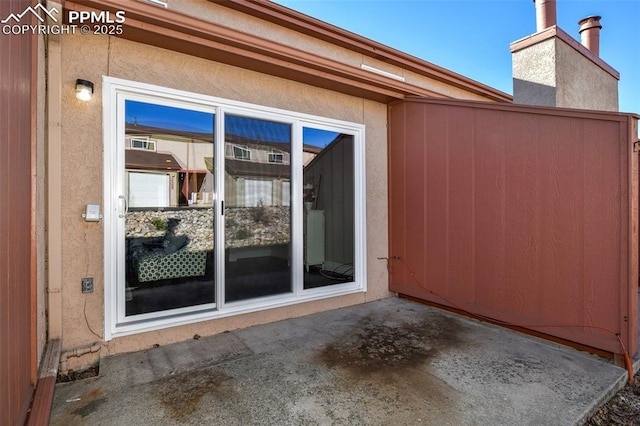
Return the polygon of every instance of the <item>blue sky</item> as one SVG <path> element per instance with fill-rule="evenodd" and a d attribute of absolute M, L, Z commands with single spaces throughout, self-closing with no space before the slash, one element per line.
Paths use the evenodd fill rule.
<path fill-rule="evenodd" d="M 213 133 L 214 118 L 213 114 L 185 109 L 152 104 L 137 101 L 127 100 L 125 108 L 125 121 L 128 123 L 134 123 L 145 126 L 205 133 Z"/>
<path fill-rule="evenodd" d="M 280 4 L 410 54 L 508 93 L 512 94 L 510 43 L 536 32 L 535 7 L 532 0 L 304 0 L 275 0 Z M 619 92 L 620 111 L 640 113 L 640 0 L 557 0 L 558 26 L 579 41 L 578 20 L 591 15 L 602 15 L 601 25 L 600 57 L 620 73 Z"/>
<path fill-rule="evenodd" d="M 127 100 L 125 104 L 125 122 L 146 126 L 177 130 L 206 133 L 213 133 L 214 125 L 214 114 L 207 113 L 186 109 L 159 105 L 142 102 Z M 225 128 L 227 132 L 264 141 L 281 142 L 290 142 L 291 136 L 290 125 L 243 117 L 239 116 L 226 115 Z M 339 133 L 304 127 L 303 132 L 303 143 L 325 148 Z"/>

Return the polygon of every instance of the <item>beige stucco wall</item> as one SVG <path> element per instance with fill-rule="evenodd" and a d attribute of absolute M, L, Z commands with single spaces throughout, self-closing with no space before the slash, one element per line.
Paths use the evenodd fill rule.
<path fill-rule="evenodd" d="M 62 88 L 62 136 L 60 146 L 50 146 L 50 150 L 60 150 L 63 159 L 61 204 L 62 208 L 62 351 L 101 342 L 101 356 L 147 348 L 155 344 L 166 344 L 192 338 L 195 334 L 206 335 L 389 297 L 386 261 L 388 247 L 387 170 L 387 106 L 383 104 L 279 78 L 112 37 L 88 35 L 62 35 L 62 72 L 60 76 L 50 75 L 51 80 L 58 78 Z M 219 97 L 364 124 L 366 128 L 367 276 L 367 292 L 309 302 L 258 312 L 216 319 L 103 341 L 104 319 L 104 232 L 102 223 L 86 223 L 81 216 L 87 203 L 103 204 L 103 175 L 102 76 L 109 76 Z M 310 46 L 360 66 L 360 56 L 281 28 L 270 28 L 264 23 L 205 1 L 187 0 L 179 4 L 187 12 L 239 28 L 245 27 L 305 47 Z M 90 102 L 79 102 L 74 95 L 74 83 L 77 77 L 95 82 L 95 94 Z M 479 96 L 420 77 L 420 84 L 432 90 L 439 90 L 463 99 L 478 99 Z M 75 369 L 88 366 L 98 358 L 90 354 L 79 358 L 70 358 L 68 367 Z M 81 294 L 81 277 L 94 277 L 95 293 Z"/>
<path fill-rule="evenodd" d="M 514 52 L 512 58 L 514 103 L 521 104 L 610 111 L 618 111 L 618 80 L 608 72 L 559 37 L 552 37 Z"/>
<path fill-rule="evenodd" d="M 556 43 L 557 59 L 557 97 L 557 107 L 576 108 L 609 111 L 618 111 L 618 80 L 613 76 L 562 40 L 557 39 Z"/>
<path fill-rule="evenodd" d="M 545 106 L 555 106 L 556 100 L 556 51 L 554 39 L 548 39 L 539 43 L 513 53 L 512 58 L 513 93 L 514 103 L 521 104 Z"/>
<path fill-rule="evenodd" d="M 122 40 L 98 36 L 68 36 L 63 38 L 62 49 L 63 72 L 61 77 L 63 90 L 62 153 L 64 161 L 62 174 L 63 238 L 62 244 L 63 280 L 63 351 L 101 341 L 104 327 L 103 238 L 103 223 L 86 223 L 81 216 L 87 203 L 102 204 L 103 160 L 101 78 L 105 75 L 231 99 L 366 124 L 368 292 L 327 299 L 276 309 L 117 338 L 103 344 L 102 355 L 142 349 L 154 345 L 186 340 L 196 334 L 205 335 L 373 300 L 388 296 L 386 263 L 375 258 L 387 256 L 386 105 L 312 87 L 269 76 Z M 94 98 L 86 104 L 75 99 L 74 84 L 76 77 L 96 82 Z M 94 277 L 95 293 L 81 294 L 80 282 L 82 277 Z M 69 368 L 78 368 L 93 361 L 91 355 L 79 359 L 70 358 Z"/>

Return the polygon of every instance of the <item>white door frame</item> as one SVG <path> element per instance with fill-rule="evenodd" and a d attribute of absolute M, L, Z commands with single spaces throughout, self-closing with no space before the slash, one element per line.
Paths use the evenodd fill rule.
<path fill-rule="evenodd" d="M 366 241 L 365 134 L 365 125 L 223 99 L 205 95 L 105 76 L 103 81 L 104 189 L 104 239 L 105 341 L 115 337 L 245 313 L 268 309 L 314 300 L 366 291 Z M 206 112 L 215 113 L 215 174 L 214 203 L 216 275 L 216 304 L 140 315 L 128 319 L 124 317 L 125 300 L 124 287 L 124 256 L 118 254 L 125 248 L 124 225 L 124 203 L 120 196 L 126 194 L 124 175 L 124 111 L 125 99 L 129 99 Z M 224 113 L 242 115 L 292 124 L 291 163 L 291 236 L 293 293 L 224 304 L 224 233 L 217 231 L 224 229 L 224 217 L 221 213 L 224 200 Z M 302 204 L 302 139 L 303 127 L 309 127 L 352 135 L 354 140 L 354 176 L 355 282 L 312 289 L 303 290 Z"/>

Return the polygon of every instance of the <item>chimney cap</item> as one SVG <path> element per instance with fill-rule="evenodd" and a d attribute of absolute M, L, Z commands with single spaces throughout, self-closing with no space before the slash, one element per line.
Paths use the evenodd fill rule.
<path fill-rule="evenodd" d="M 601 29 L 603 27 L 600 23 L 601 16 L 592 15 L 584 18 L 579 21 L 578 23 L 580 26 L 579 33 L 581 33 L 586 30 L 593 28 L 597 28 Z"/>

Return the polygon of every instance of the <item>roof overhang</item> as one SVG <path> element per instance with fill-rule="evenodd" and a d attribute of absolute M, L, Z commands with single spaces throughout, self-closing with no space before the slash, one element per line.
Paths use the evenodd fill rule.
<path fill-rule="evenodd" d="M 311 85 L 385 103 L 411 96 L 421 96 L 435 98 L 447 98 L 448 96 L 411 84 L 371 73 L 359 68 L 232 28 L 216 24 L 143 1 L 99 0 L 65 1 L 63 5 L 65 9 L 83 11 L 124 11 L 126 16 L 121 37 L 130 40 Z M 248 14 L 319 38 L 369 56 L 483 96 L 490 100 L 502 102 L 511 102 L 512 96 L 382 45 L 267 1 L 255 1 L 227 0 L 216 4 L 233 8 Z"/>
<path fill-rule="evenodd" d="M 233 159 L 225 159 L 225 170 L 229 175 L 234 176 L 272 178 L 289 179 L 291 174 L 291 165 L 283 164 L 259 163 Z"/>
<path fill-rule="evenodd" d="M 214 0 L 207 0 L 221 5 L 276 24 L 353 51 L 374 59 L 394 65 L 418 74 L 485 97 L 489 100 L 500 102 L 513 102 L 513 96 L 416 57 L 312 17 L 267 0 L 228 0 L 221 2 Z M 434 97 L 446 98 L 442 95 Z"/>

